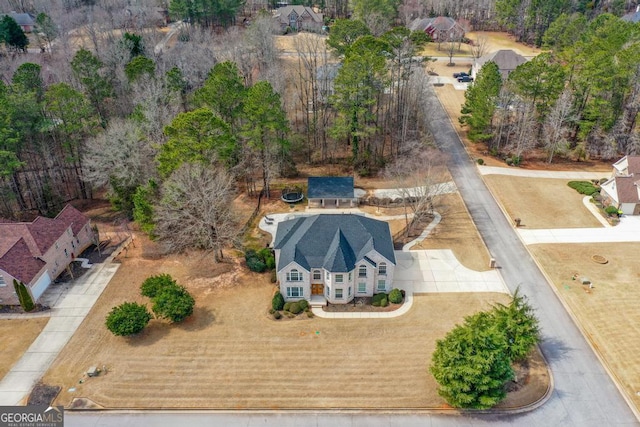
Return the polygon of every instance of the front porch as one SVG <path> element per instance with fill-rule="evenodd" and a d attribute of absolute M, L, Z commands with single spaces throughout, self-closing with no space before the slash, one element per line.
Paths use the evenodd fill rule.
<path fill-rule="evenodd" d="M 322 295 L 311 295 L 310 305 L 312 308 L 317 307 L 321 307 L 326 306 L 327 302 L 326 298 Z"/>

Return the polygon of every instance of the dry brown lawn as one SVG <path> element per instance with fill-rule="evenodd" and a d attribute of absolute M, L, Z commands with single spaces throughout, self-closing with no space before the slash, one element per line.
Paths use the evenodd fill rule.
<path fill-rule="evenodd" d="M 582 200 L 584 196 L 567 186 L 568 180 L 518 177 L 503 175 L 487 175 L 483 177 L 495 196 L 499 199 L 509 218 L 521 218 L 523 227 L 532 228 L 565 228 L 602 227 L 601 223 L 593 215 L 583 204 Z"/>
<path fill-rule="evenodd" d="M 143 255 L 155 251 L 144 238 L 139 238 L 113 279 L 83 323 L 43 379 L 45 383 L 63 387 L 55 403 L 69 406 L 75 397 L 86 398 L 106 407 L 121 408 L 305 408 L 365 408 L 442 407 L 443 401 L 437 396 L 435 383 L 426 370 L 437 338 L 441 337 L 465 316 L 509 298 L 502 294 L 445 294 L 417 296 L 410 313 L 394 319 L 332 320 L 315 318 L 275 321 L 269 317 L 267 310 L 274 286 L 268 282 L 267 275 L 244 274 L 237 263 L 216 265 L 196 254 L 146 260 Z M 111 307 L 124 301 L 146 301 L 137 293 L 143 278 L 160 273 L 170 273 L 196 297 L 196 313 L 183 324 L 171 325 L 155 320 L 138 336 L 129 338 L 115 337 L 104 328 L 104 319 Z M 537 361 L 532 364 L 542 380 L 531 382 L 538 385 L 524 389 L 510 396 L 505 405 L 535 400 L 544 394 L 546 372 Z M 84 373 L 88 366 L 107 366 L 107 373 L 95 378 L 85 378 Z"/>
<path fill-rule="evenodd" d="M 640 389 L 640 312 L 637 305 L 640 300 L 640 265 L 637 261 L 637 254 L 640 250 L 640 243 L 591 243 L 583 244 L 534 245 L 529 248 L 553 282 L 562 299 L 570 308 L 590 341 L 602 357 L 636 407 L 640 409 L 640 397 L 637 393 Z M 587 287 L 571 279 L 575 273 L 579 278 L 588 277 L 595 287 L 587 294 Z M 597 264 L 590 259 L 594 255 L 601 255 L 608 259 L 608 264 Z"/>
<path fill-rule="evenodd" d="M 49 319 L 48 317 L 43 317 L 39 318 L 13 319 L 0 319 L 0 337 L 2 337 L 2 351 L 0 351 L 0 379 L 6 375 L 14 364 L 18 361 L 47 324 Z"/>
<path fill-rule="evenodd" d="M 461 263 L 468 268 L 479 271 L 488 270 L 490 256 L 458 192 L 441 196 L 438 200 L 438 205 L 435 209 L 442 215 L 442 220 L 424 241 L 412 247 L 413 250 L 420 249 L 451 249 Z"/>
<path fill-rule="evenodd" d="M 524 56 L 534 56 L 540 54 L 541 50 L 532 46 L 528 46 L 521 43 L 516 42 L 514 37 L 505 32 L 474 32 L 476 31 L 465 34 L 470 39 L 476 41 L 479 36 L 486 38 L 487 42 L 485 55 L 501 49 L 511 49 Z M 439 51 L 436 43 L 429 43 L 422 53 L 428 56 L 449 56 L 444 43 Z M 460 49 L 455 51 L 453 56 L 473 56 L 470 44 L 460 44 Z"/>

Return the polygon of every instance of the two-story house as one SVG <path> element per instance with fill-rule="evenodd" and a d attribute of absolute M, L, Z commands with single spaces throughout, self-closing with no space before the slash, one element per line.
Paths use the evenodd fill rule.
<path fill-rule="evenodd" d="M 0 304 L 17 305 L 19 302 L 14 290 L 13 283 L 14 279 L 25 284 L 30 292 L 34 301 L 38 300 L 51 283 L 56 279 L 81 252 L 93 243 L 94 235 L 89 219 L 71 205 L 67 205 L 55 218 L 38 217 L 31 222 L 5 223 L 0 223 Z"/>
<path fill-rule="evenodd" d="M 322 214 L 311 216 L 301 217 L 279 223 L 274 243 L 277 274 L 280 290 L 286 301 L 309 300 L 312 304 L 329 302 L 335 304 L 348 303 L 356 297 L 369 297 L 381 292 L 388 292 L 392 289 L 394 270 L 396 263 L 392 239 L 388 223 L 354 214 Z"/>

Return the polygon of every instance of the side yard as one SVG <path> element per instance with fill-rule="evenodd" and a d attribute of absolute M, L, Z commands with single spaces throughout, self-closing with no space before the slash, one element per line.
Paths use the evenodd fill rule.
<path fill-rule="evenodd" d="M 0 379 L 4 377 L 12 367 L 23 355 L 44 328 L 49 320 L 49 317 L 40 317 L 36 318 L 16 319 L 0 319 L 0 337 L 2 337 L 2 351 L 0 351 Z"/>

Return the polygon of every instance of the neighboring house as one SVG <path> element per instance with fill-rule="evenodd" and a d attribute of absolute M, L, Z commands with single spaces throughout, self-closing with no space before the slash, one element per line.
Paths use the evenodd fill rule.
<path fill-rule="evenodd" d="M 353 177 L 309 177 L 307 193 L 308 203 L 309 207 L 337 208 L 342 207 L 353 207 L 358 204 L 358 200 L 355 194 Z"/>
<path fill-rule="evenodd" d="M 274 16 L 283 32 L 288 28 L 294 31 L 299 31 L 303 30 L 317 32 L 321 32 L 323 25 L 323 18 L 322 14 L 316 12 L 310 7 L 298 5 L 290 5 L 288 6 L 280 7 L 275 12 Z"/>
<path fill-rule="evenodd" d="M 601 195 L 603 199 L 603 204 L 614 206 L 627 215 L 640 215 L 640 156 L 626 156 L 613 164 L 613 172 L 611 178 L 601 185 Z"/>
<path fill-rule="evenodd" d="M 28 13 L 17 13 L 13 11 L 9 13 L 9 16 L 13 18 L 22 29 L 26 33 L 30 33 L 33 31 L 36 24 L 36 18 L 32 15 Z"/>
<path fill-rule="evenodd" d="M 422 18 L 414 20 L 409 26 L 409 29 L 413 31 L 422 31 L 429 35 L 435 42 L 460 41 L 463 39 L 466 32 L 465 27 L 451 17 L 440 16 L 433 18 Z"/>
<path fill-rule="evenodd" d="M 330 97 L 335 94 L 334 83 L 335 79 L 342 65 L 341 63 L 333 63 L 319 66 L 316 72 L 316 76 L 318 88 L 318 95 L 320 102 L 327 103 Z"/>
<path fill-rule="evenodd" d="M 377 293 L 390 291 L 392 287 L 394 270 L 396 263 L 393 244 L 388 223 L 359 215 L 345 214 L 324 214 L 301 217 L 279 223 L 274 243 L 277 274 L 280 290 L 286 301 L 294 301 L 305 299 L 316 304 L 323 304 L 327 301 L 334 304 L 343 304 L 352 301 L 356 297 L 369 297 Z"/>
<path fill-rule="evenodd" d="M 63 272 L 76 256 L 93 243 L 93 231 L 90 225 L 90 220 L 71 205 L 67 205 L 54 219 L 43 217 L 37 217 L 33 222 L 5 223 L 0 223 L 0 304 L 18 304 L 19 302 L 14 291 L 13 280 L 18 280 L 26 285 L 36 302 L 52 282 Z"/>
<path fill-rule="evenodd" d="M 478 73 L 484 64 L 491 61 L 496 63 L 502 76 L 503 80 L 507 79 L 509 74 L 519 66 L 528 61 L 525 57 L 509 49 L 497 51 L 474 60 L 471 74 L 474 79 L 476 78 Z"/>
<path fill-rule="evenodd" d="M 640 6 L 639 4 L 636 8 L 635 12 L 631 12 L 621 17 L 622 20 L 634 23 L 636 23 L 640 22 Z"/>

